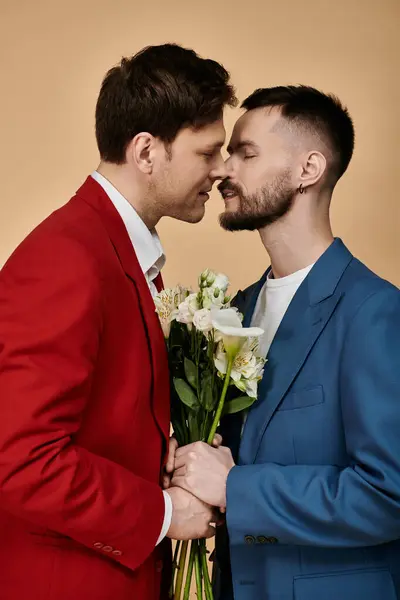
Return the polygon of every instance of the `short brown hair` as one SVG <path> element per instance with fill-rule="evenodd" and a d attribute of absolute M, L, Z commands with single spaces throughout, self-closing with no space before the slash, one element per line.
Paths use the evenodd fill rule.
<path fill-rule="evenodd" d="M 331 176 L 334 182 L 338 180 L 347 169 L 353 153 L 355 140 L 354 125 L 347 109 L 334 94 L 326 94 L 310 86 L 302 85 L 295 86 L 294 85 L 258 89 L 242 102 L 242 107 L 248 111 L 265 107 L 279 107 L 283 118 L 290 122 L 314 132 L 327 141 L 333 153 L 334 161 L 331 167 Z"/>
<path fill-rule="evenodd" d="M 165 44 L 145 48 L 131 58 L 123 58 L 119 65 L 109 70 L 103 81 L 96 108 L 96 138 L 102 160 L 119 164 L 124 164 L 127 145 L 140 131 L 146 131 L 168 143 L 172 142 L 181 128 L 185 126 L 199 127 L 213 122 L 221 116 L 225 105 L 235 106 L 237 102 L 233 86 L 229 82 L 229 74 L 222 65 L 213 60 L 200 58 L 194 51 L 175 44 Z"/>

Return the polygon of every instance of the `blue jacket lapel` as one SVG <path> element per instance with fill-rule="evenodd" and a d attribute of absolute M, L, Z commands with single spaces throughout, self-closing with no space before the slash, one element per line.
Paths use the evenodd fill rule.
<path fill-rule="evenodd" d="M 340 240 L 336 239 L 314 266 L 310 273 L 299 288 L 284 317 L 269 351 L 263 379 L 259 386 L 258 399 L 249 412 L 240 447 L 239 464 L 253 462 L 256 458 L 263 435 L 273 415 L 305 361 L 313 346 L 329 320 L 340 300 L 342 295 L 337 287 L 343 274 L 353 257 Z M 254 296 L 246 304 L 252 310 L 246 315 L 245 324 L 250 324 L 258 294 L 263 284 L 254 287 L 258 292 L 254 301 Z M 265 279 L 265 274 L 260 282 Z"/>

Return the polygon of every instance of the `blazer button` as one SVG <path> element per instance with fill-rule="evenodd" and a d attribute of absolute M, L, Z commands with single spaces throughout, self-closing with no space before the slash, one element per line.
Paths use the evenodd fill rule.
<path fill-rule="evenodd" d="M 103 551 L 109 553 L 107 552 L 112 552 L 113 548 L 114 547 L 108 546 L 104 546 L 103 549 Z"/>
<path fill-rule="evenodd" d="M 268 539 L 264 536 L 259 536 L 257 537 L 257 541 L 259 544 L 263 544 L 263 545 L 268 543 Z"/>
<path fill-rule="evenodd" d="M 248 545 L 250 545 L 254 544 L 255 540 L 254 536 L 248 535 L 246 535 L 244 539 L 245 539 L 245 543 Z"/>
<path fill-rule="evenodd" d="M 102 549 L 104 545 L 100 542 L 95 542 L 93 545 L 94 547 L 98 549 Z"/>
<path fill-rule="evenodd" d="M 275 537 L 269 537 L 268 539 L 268 543 L 273 544 L 277 543 L 278 541 L 279 540 Z"/>
<path fill-rule="evenodd" d="M 122 554 L 122 552 L 118 550 L 113 550 L 112 553 L 114 556 L 121 556 Z"/>

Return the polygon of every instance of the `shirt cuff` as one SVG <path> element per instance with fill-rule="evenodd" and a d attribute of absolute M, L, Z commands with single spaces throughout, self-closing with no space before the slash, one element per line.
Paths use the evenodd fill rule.
<path fill-rule="evenodd" d="M 167 492 L 163 491 L 164 498 L 165 504 L 165 510 L 164 519 L 161 532 L 156 544 L 156 546 L 165 538 L 171 525 L 173 508 L 171 498 Z"/>

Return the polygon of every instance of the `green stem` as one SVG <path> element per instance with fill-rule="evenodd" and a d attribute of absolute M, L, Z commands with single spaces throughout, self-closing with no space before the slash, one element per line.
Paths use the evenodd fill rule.
<path fill-rule="evenodd" d="M 224 382 L 224 386 L 221 395 L 218 406 L 211 429 L 209 435 L 206 442 L 211 446 L 220 420 L 224 405 L 226 395 L 230 382 L 230 377 L 232 369 L 233 363 L 233 358 L 229 358 L 228 362 L 227 371 Z"/>
<path fill-rule="evenodd" d="M 196 591 L 198 600 L 202 600 L 203 596 L 202 583 L 202 578 L 201 574 L 202 574 L 200 559 L 200 547 L 198 542 L 196 542 L 197 544 L 197 551 L 195 555 L 195 569 L 196 587 Z"/>
<path fill-rule="evenodd" d="M 176 582 L 174 600 L 181 600 L 181 594 L 183 582 L 187 553 L 188 545 L 188 541 L 184 541 L 182 544 L 181 551 L 178 568 L 178 572 Z"/>
<path fill-rule="evenodd" d="M 188 566 L 186 578 L 186 582 L 183 596 L 183 600 L 189 600 L 190 591 L 193 571 L 196 552 L 197 550 L 197 543 L 194 541 L 192 541 Z"/>
<path fill-rule="evenodd" d="M 180 402 L 180 406 L 182 422 L 182 426 L 184 438 L 184 445 L 188 444 L 188 438 L 186 421 L 186 417 L 185 410 L 184 406 L 182 402 Z"/>
<path fill-rule="evenodd" d="M 173 557 L 172 570 L 171 584 L 169 596 L 170 596 L 170 600 L 174 598 L 174 586 L 175 572 L 177 571 L 178 567 L 178 558 L 181 542 L 179 539 L 176 543 L 175 549 Z"/>
<path fill-rule="evenodd" d="M 211 582 L 209 576 L 207 560 L 207 556 L 206 539 L 202 539 L 200 542 L 201 559 L 204 584 L 204 588 L 206 600 L 213 600 L 213 595 Z"/>
<path fill-rule="evenodd" d="M 205 413 L 201 429 L 201 441 L 205 441 L 206 433 L 207 421 L 208 413 Z"/>

